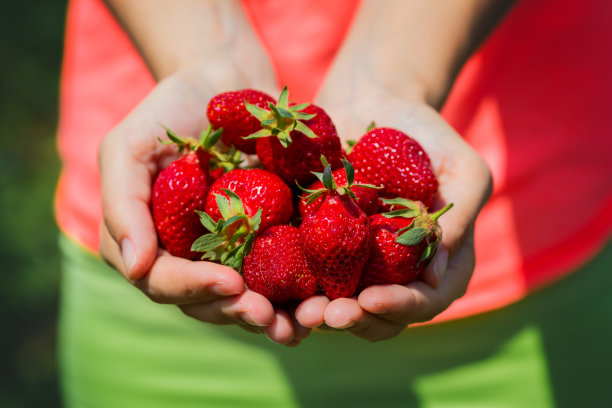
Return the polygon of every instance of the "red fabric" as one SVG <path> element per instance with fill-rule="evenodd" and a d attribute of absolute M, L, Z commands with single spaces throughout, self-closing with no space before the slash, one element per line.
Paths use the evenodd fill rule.
<path fill-rule="evenodd" d="M 612 122 L 607 100 L 612 93 L 612 3 L 602 0 L 525 0 L 519 3 L 501 26 L 462 70 L 442 114 L 488 162 L 493 174 L 495 189 L 492 199 L 483 210 L 476 227 L 477 266 L 467 294 L 438 317 L 438 321 L 490 310 L 522 298 L 525 294 L 567 274 L 593 255 L 607 240 L 612 229 L 612 160 L 607 159 L 612 149 Z M 140 57 L 100 0 L 70 0 L 61 93 L 59 148 L 64 165 L 56 197 L 57 220 L 63 231 L 91 249 L 98 247 L 98 228 L 101 218 L 99 179 L 96 164 L 96 149 L 103 136 L 126 115 L 155 84 Z M 351 0 L 313 1 L 243 0 L 244 7 L 274 65 L 280 84 L 287 84 L 295 100 L 307 100 L 315 95 L 359 5 Z M 301 29 L 294 29 L 297 20 Z"/>

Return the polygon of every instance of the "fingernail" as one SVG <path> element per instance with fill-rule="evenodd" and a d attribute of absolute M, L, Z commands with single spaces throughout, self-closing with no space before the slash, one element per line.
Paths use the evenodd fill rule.
<path fill-rule="evenodd" d="M 447 269 L 449 253 L 445 248 L 440 248 L 437 256 L 436 256 L 433 268 L 437 281 L 437 287 L 441 283 L 443 279 Z"/>
<path fill-rule="evenodd" d="M 121 241 L 121 248 L 122 256 L 127 275 L 129 276 L 137 261 L 137 257 L 132 243 L 129 239 L 126 238 Z"/>
<path fill-rule="evenodd" d="M 246 323 L 250 325 L 259 327 L 263 326 L 255 321 L 255 320 L 250 314 L 245 312 L 240 315 L 240 318 Z"/>
<path fill-rule="evenodd" d="M 332 326 L 333 328 L 338 329 L 347 329 L 355 325 L 355 322 L 351 320 L 348 320 L 341 324 L 336 325 Z"/>
<path fill-rule="evenodd" d="M 214 293 L 221 296 L 230 296 L 239 294 L 242 291 L 237 291 L 233 288 L 230 287 L 227 282 L 221 281 L 212 284 L 210 290 Z"/>

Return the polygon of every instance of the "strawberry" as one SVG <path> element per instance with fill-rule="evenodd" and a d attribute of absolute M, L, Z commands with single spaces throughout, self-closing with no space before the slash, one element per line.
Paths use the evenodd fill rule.
<path fill-rule="evenodd" d="M 375 189 L 361 187 L 355 186 L 352 190 L 355 195 L 355 202 L 366 215 L 373 215 L 377 210 L 379 205 L 378 194 Z M 310 215 L 316 210 L 323 200 L 322 196 L 309 203 L 305 193 L 300 198 L 298 205 L 300 214 L 303 219 Z M 345 169 L 336 169 L 331 173 L 338 186 L 343 187 L 348 186 Z M 308 187 L 308 191 L 320 189 L 324 187 L 321 181 L 317 180 Z M 364 184 L 368 182 L 363 175 L 355 175 L 355 182 Z"/>
<path fill-rule="evenodd" d="M 391 198 L 400 197 L 423 202 L 428 208 L 432 206 L 438 187 L 438 182 L 433 172 L 429 158 L 421 146 L 413 139 L 401 131 L 390 128 L 381 127 L 372 129 L 365 134 L 352 149 L 349 155 L 349 160 L 354 166 L 357 174 L 363 174 L 370 183 L 383 187 L 379 194 L 383 198 Z"/>
<path fill-rule="evenodd" d="M 291 216 L 293 211 L 292 196 L 289 188 L 277 175 L 262 169 L 234 169 L 215 180 L 210 189 L 205 204 L 205 211 L 216 221 L 222 217 L 222 213 L 218 205 L 217 195 L 228 197 L 225 190 L 233 191 L 242 201 L 245 213 L 248 217 L 253 217 L 260 208 L 262 210 L 260 231 L 275 225 L 286 224 Z"/>
<path fill-rule="evenodd" d="M 220 137 L 220 132 L 213 132 L 210 128 L 202 134 L 200 142 L 180 137 L 170 130 L 165 129 L 170 141 L 164 144 L 176 144 L 181 152 L 188 146 L 191 151 L 173 162 L 159 173 L 154 182 L 152 189 L 151 208 L 155 226 L 161 243 L 169 253 L 175 256 L 191 259 L 195 259 L 200 255 L 190 250 L 192 244 L 204 231 L 195 210 L 204 210 L 206 197 L 212 181 L 209 171 L 209 165 L 213 152 L 213 147 Z"/>
<path fill-rule="evenodd" d="M 255 235 L 261 226 L 262 208 L 258 209 L 252 217 L 247 214 L 241 198 L 231 190 L 222 189 L 223 195 L 219 193 L 215 195 L 216 206 L 220 213 L 219 219 L 215 220 L 206 212 L 196 211 L 200 218 L 201 225 L 209 232 L 201 236 L 192 244 L 191 251 L 202 252 L 201 258 L 219 262 L 240 272 L 244 258 L 250 251 L 255 239 Z"/>
<path fill-rule="evenodd" d="M 422 271 L 433 256 L 441 239 L 441 232 L 436 220 L 451 208 L 451 204 L 429 215 L 423 203 L 400 198 L 392 200 L 384 200 L 386 204 L 404 207 L 389 213 L 372 215 L 369 219 L 369 243 L 370 257 L 364 268 L 359 284 L 359 290 L 372 285 L 395 284 L 404 285 L 416 278 Z"/>
<path fill-rule="evenodd" d="M 327 165 L 321 179 L 325 188 L 311 193 L 309 197 L 310 202 L 322 196 L 323 200 L 317 209 L 309 216 L 305 218 L 299 228 L 307 259 L 325 292 L 330 299 L 352 296 L 356 290 L 363 267 L 368 258 L 368 219 L 364 212 L 355 204 L 351 190 L 354 179 L 354 174 L 350 163 L 344 161 L 347 181 L 347 187 L 338 188 L 332 174 L 331 166 Z"/>
<path fill-rule="evenodd" d="M 314 179 L 312 172 L 316 171 L 320 172 L 324 169 L 320 161 L 321 155 L 325 155 L 334 169 L 341 167 L 341 161 L 343 154 L 341 143 L 334 125 L 331 119 L 323 109 L 313 104 L 289 104 L 286 86 L 280 95 L 278 105 L 269 104 L 270 110 L 262 109 L 247 103 L 247 108 L 252 115 L 261 121 L 262 129 L 247 138 L 257 139 L 256 146 L 256 152 L 261 162 L 266 169 L 277 174 L 288 183 L 292 184 L 296 181 L 302 184 L 308 183 Z"/>
<path fill-rule="evenodd" d="M 245 107 L 245 101 L 260 108 L 267 108 L 269 103 L 275 104 L 274 98 L 260 91 L 249 89 L 243 89 L 243 90 L 221 93 L 215 96 L 210 100 L 206 110 L 206 114 L 211 125 L 216 129 L 223 128 L 221 140 L 228 146 L 234 145 L 239 150 L 249 154 L 255 154 L 255 140 L 248 140 L 243 138 L 261 129 L 261 123 L 248 112 Z"/>
<path fill-rule="evenodd" d="M 279 225 L 269 228 L 257 237 L 251 250 L 244 260 L 242 272 L 245 281 L 248 288 L 263 295 L 273 303 L 283 303 L 289 300 L 298 300 L 305 299 L 315 294 L 318 288 L 315 276 L 306 259 L 300 237 L 299 230 L 295 227 L 287 225 Z"/>

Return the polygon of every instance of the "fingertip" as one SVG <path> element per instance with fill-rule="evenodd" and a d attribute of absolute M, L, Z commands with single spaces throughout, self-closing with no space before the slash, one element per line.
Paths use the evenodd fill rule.
<path fill-rule="evenodd" d="M 383 314 L 388 312 L 388 308 L 387 306 L 388 300 L 392 298 L 390 287 L 392 285 L 375 285 L 365 289 L 358 295 L 358 304 L 365 310 L 374 314 Z"/>
<path fill-rule="evenodd" d="M 332 328 L 341 329 L 346 329 L 354 326 L 363 313 L 363 311 L 355 299 L 343 298 L 332 300 L 325 309 L 324 316 L 325 323 Z"/>
<path fill-rule="evenodd" d="M 297 308 L 295 312 L 295 318 L 300 325 L 306 328 L 312 328 L 317 327 L 324 323 L 324 313 L 325 309 L 330 302 L 330 300 L 325 296 L 321 295 L 311 297 L 303 301 Z"/>
<path fill-rule="evenodd" d="M 127 235 L 120 240 L 122 258 L 128 279 L 135 281 L 143 278 L 151 268 L 158 252 L 157 236 L 154 229 L 152 231 L 148 228 L 141 228 L 140 230 Z"/>
<path fill-rule="evenodd" d="M 258 293 L 248 290 L 237 296 L 241 297 L 238 302 L 242 311 L 239 314 L 241 320 L 251 325 L 263 327 L 271 326 L 276 318 L 276 314 L 274 308 L 268 299 Z"/>
<path fill-rule="evenodd" d="M 271 341 L 278 344 L 286 345 L 295 340 L 295 332 L 293 328 L 293 322 L 286 312 L 282 311 L 278 311 L 275 315 L 273 322 L 262 330 Z"/>

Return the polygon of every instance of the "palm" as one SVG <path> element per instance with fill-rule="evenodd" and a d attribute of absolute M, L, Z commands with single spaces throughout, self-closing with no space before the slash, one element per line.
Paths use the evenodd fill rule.
<path fill-rule="evenodd" d="M 428 153 L 439 182 L 439 194 L 435 207 L 440 208 L 446 203 L 453 202 L 455 207 L 439 220 L 443 233 L 441 249 L 423 275 L 422 279 L 405 286 L 393 285 L 371 287 L 363 291 L 358 298 L 336 300 L 330 303 L 324 299 L 316 298 L 306 302 L 297 311 L 298 320 L 306 326 L 324 322 L 333 327 L 349 329 L 357 335 L 372 340 L 384 339 L 396 335 L 409 323 L 429 320 L 447 308 L 451 303 L 465 292 L 474 267 L 474 258 L 472 238 L 474 221 L 480 209 L 490 194 L 491 184 L 490 173 L 482 160 L 440 116 L 436 111 L 421 103 L 386 99 L 382 103 L 348 104 L 329 107 L 329 112 L 335 122 L 343 139 L 357 139 L 364 133 L 369 121 L 374 120 L 377 126 L 393 127 L 405 132 L 418 141 Z"/>

